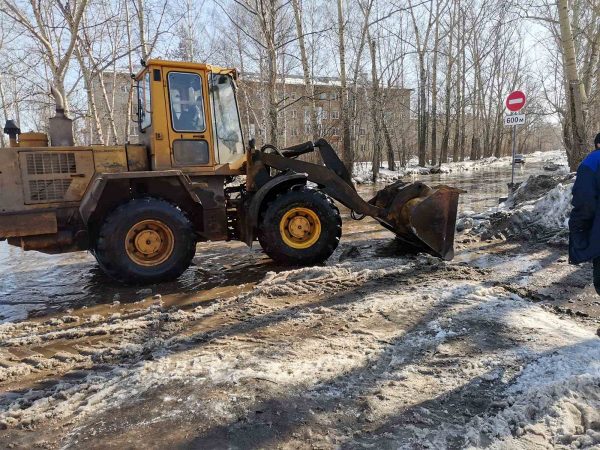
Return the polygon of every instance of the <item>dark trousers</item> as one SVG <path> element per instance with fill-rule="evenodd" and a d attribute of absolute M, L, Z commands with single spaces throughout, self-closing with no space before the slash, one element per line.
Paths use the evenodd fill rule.
<path fill-rule="evenodd" d="M 593 259 L 593 278 L 594 286 L 596 290 L 596 291 L 600 296 L 600 257 L 596 257 L 598 258 Z"/>

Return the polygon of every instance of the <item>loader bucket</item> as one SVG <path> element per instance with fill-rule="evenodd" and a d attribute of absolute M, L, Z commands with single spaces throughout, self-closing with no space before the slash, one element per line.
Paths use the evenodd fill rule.
<path fill-rule="evenodd" d="M 421 182 L 406 183 L 399 181 L 379 191 L 369 203 L 382 208 L 384 212 L 378 219 L 382 225 L 397 235 L 398 239 L 404 243 L 411 251 L 425 251 L 446 260 L 451 260 L 454 255 L 453 247 L 459 194 L 465 191 L 447 186 L 437 186 L 432 188 Z"/>

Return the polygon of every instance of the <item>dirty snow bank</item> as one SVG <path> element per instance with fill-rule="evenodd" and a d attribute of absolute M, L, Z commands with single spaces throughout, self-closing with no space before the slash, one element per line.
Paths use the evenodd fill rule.
<path fill-rule="evenodd" d="M 169 402 L 187 410 L 180 417 L 196 414 L 194 428 L 204 420 L 216 421 L 234 431 L 240 417 L 253 421 L 252 411 L 262 407 L 249 380 L 261 381 L 260 398 L 285 398 L 290 405 L 289 415 L 297 414 L 297 406 L 307 405 L 314 412 L 289 426 L 307 423 L 316 430 L 322 425 L 341 443 L 355 442 L 357 431 L 403 419 L 402 433 L 411 433 L 410 437 L 396 435 L 400 443 L 412 442 L 418 447 L 440 441 L 440 448 L 448 447 L 449 430 L 475 447 L 512 438 L 516 447 L 536 435 L 529 427 L 543 423 L 546 444 L 566 439 L 561 427 L 572 420 L 567 403 L 557 411 L 543 396 L 551 395 L 556 405 L 576 398 L 579 410 L 592 411 L 598 396 L 584 395 L 598 380 L 599 342 L 593 333 L 528 302 L 498 286 L 489 287 L 487 276 L 472 268 L 445 263 L 425 255 L 413 259 L 376 258 L 353 260 L 339 264 L 269 273 L 253 291 L 217 305 L 205 316 L 209 325 L 220 312 L 229 320 L 215 328 L 191 330 L 193 323 L 181 313 L 156 318 L 166 327 L 184 321 L 183 334 L 174 335 L 174 328 L 157 328 L 142 360 L 124 361 L 90 372 L 82 379 L 63 379 L 53 386 L 37 387 L 25 392 L 13 392 L 0 400 L 0 426 L 43 429 L 44 420 L 70 420 L 77 429 L 87 421 L 94 430 L 109 417 L 111 408 L 145 413 L 127 418 L 129 427 L 137 420 L 154 423 L 170 420 L 168 404 L 153 415 L 141 400 L 161 404 L 161 388 L 187 386 L 181 396 L 171 390 Z M 504 409 L 458 425 L 449 415 L 472 418 L 470 398 L 477 398 L 497 384 Z M 587 412 L 587 425 L 573 430 L 574 441 L 582 442 L 593 434 L 596 418 Z M 228 392 L 228 397 L 197 403 L 188 400 L 188 392 Z M 439 399 L 466 390 L 456 412 L 447 413 L 447 404 Z M 14 328 L 13 345 L 23 344 L 25 326 Z M 194 319 L 202 319 L 203 308 L 197 307 Z M 385 431 L 368 439 L 384 439 Z M 429 439 L 440 430 L 444 431 L 433 442 Z"/>
<path fill-rule="evenodd" d="M 507 396 L 504 402 L 507 406 L 496 414 L 477 418 L 467 429 L 467 442 L 474 447 L 524 449 L 535 446 L 546 447 L 567 446 L 581 448 L 589 448 L 600 444 L 600 343 L 593 334 L 589 339 L 572 346 L 566 346 L 538 359 L 524 368 L 514 384 L 506 391 Z"/>
<path fill-rule="evenodd" d="M 547 175 L 531 176 L 525 183 L 524 183 L 501 205 L 479 214 L 468 212 L 457 221 L 457 231 L 461 232 L 466 230 L 475 235 L 479 235 L 483 239 L 498 238 L 531 239 L 557 244 L 562 244 L 566 243 L 568 232 L 568 220 L 571 209 L 572 187 L 575 179 L 570 175 L 553 177 Z"/>
<path fill-rule="evenodd" d="M 469 160 L 445 163 L 438 166 L 430 166 L 424 167 L 418 165 L 418 159 L 415 157 L 411 158 L 407 166 L 393 171 L 388 170 L 387 160 L 381 163 L 379 175 L 379 181 L 385 183 L 390 183 L 401 179 L 406 176 L 413 175 L 425 175 L 437 173 L 445 173 L 471 171 L 510 166 L 512 160 L 512 156 L 507 156 L 498 158 L 494 156 L 472 161 Z M 549 168 L 552 163 L 553 165 L 550 170 L 567 170 L 566 163 L 566 155 L 564 151 L 559 150 L 544 152 L 536 152 L 526 155 L 527 161 L 533 161 L 544 162 Z M 372 162 L 356 162 L 354 166 L 353 180 L 358 184 L 368 184 L 372 183 Z"/>

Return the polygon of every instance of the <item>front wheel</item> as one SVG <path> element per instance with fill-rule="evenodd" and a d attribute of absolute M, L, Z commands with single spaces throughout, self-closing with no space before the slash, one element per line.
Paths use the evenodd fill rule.
<path fill-rule="evenodd" d="M 280 194 L 266 206 L 259 225 L 258 236 L 259 241 L 264 250 L 271 258 L 280 263 L 296 265 L 307 265 L 321 262 L 327 259 L 338 246 L 341 235 L 341 218 L 337 208 L 330 199 L 321 192 L 310 188 L 303 187 Z"/>
<path fill-rule="evenodd" d="M 97 260 L 102 269 L 111 277 L 125 283 L 136 284 L 153 283 L 172 280 L 180 276 L 189 266 L 195 253 L 196 242 L 192 224 L 181 210 L 167 201 L 151 198 L 133 199 L 122 205 L 109 214 L 101 225 L 94 251 Z"/>

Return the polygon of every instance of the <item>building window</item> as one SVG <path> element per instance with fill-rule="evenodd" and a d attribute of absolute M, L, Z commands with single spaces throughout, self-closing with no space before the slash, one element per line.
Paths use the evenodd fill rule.
<path fill-rule="evenodd" d="M 321 92 L 323 93 L 320 93 L 318 97 L 320 101 L 321 100 L 327 100 L 327 93 L 325 92 Z"/>
<path fill-rule="evenodd" d="M 332 128 L 332 135 L 335 136 L 339 136 L 339 129 L 337 127 L 333 127 L 335 128 Z"/>
<path fill-rule="evenodd" d="M 365 130 L 364 128 L 360 128 L 359 131 L 359 135 L 364 136 L 365 134 Z"/>
<path fill-rule="evenodd" d="M 298 130 L 297 128 L 293 128 L 292 130 L 291 128 L 291 136 L 298 136 Z"/>
<path fill-rule="evenodd" d="M 338 93 L 336 92 L 332 92 L 331 95 L 331 100 L 336 101 L 334 100 L 338 100 Z"/>
<path fill-rule="evenodd" d="M 297 110 L 292 110 L 291 113 L 291 117 L 292 119 L 296 119 L 297 117 Z"/>
<path fill-rule="evenodd" d="M 328 120 L 328 112 L 327 110 L 323 110 L 322 113 L 322 118 L 326 120 L 327 118 Z"/>
<path fill-rule="evenodd" d="M 332 111 L 331 114 L 331 119 L 335 120 L 339 119 L 339 111 Z"/>
<path fill-rule="evenodd" d="M 291 92 L 290 97 L 292 97 L 290 98 L 294 100 L 298 97 L 297 96 L 296 92 Z"/>

